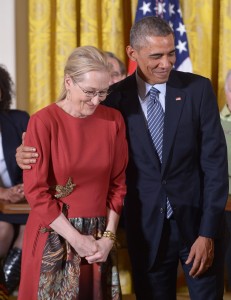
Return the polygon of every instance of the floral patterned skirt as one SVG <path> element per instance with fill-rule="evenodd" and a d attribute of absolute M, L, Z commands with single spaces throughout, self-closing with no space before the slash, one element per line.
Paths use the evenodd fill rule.
<path fill-rule="evenodd" d="M 118 300 L 122 299 L 117 264 L 117 254 L 115 246 L 111 251 L 106 262 L 102 263 L 88 264 L 86 260 L 80 257 L 67 241 L 55 232 L 51 231 L 49 235 L 44 249 L 41 267 L 38 294 L 38 300 L 91 300 Z M 69 220 L 74 227 L 82 234 L 91 235 L 97 238 L 101 237 L 105 229 L 105 225 L 106 221 L 105 217 L 100 217 L 96 218 L 73 218 Z"/>

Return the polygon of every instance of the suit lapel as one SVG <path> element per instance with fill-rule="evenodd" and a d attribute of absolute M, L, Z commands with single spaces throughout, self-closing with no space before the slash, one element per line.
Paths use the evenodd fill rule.
<path fill-rule="evenodd" d="M 129 138 L 131 143 L 137 147 L 142 147 L 150 157 L 150 161 L 159 167 L 160 165 L 159 159 L 153 146 L 149 135 L 148 130 L 141 106 L 140 105 L 139 99 L 137 95 L 137 86 L 135 76 L 131 75 L 130 81 L 123 91 L 122 99 L 123 107 L 123 112 L 126 117 L 127 127 L 129 131 Z M 124 98 L 128 101 L 123 101 Z"/>
<path fill-rule="evenodd" d="M 163 140 L 162 167 L 161 171 L 162 175 L 163 175 L 166 169 L 167 164 L 170 157 L 172 147 L 174 143 L 174 140 L 178 125 L 184 104 L 186 95 L 185 95 L 184 91 L 181 90 L 177 88 L 171 86 L 167 84 L 166 94 L 165 107 L 165 118 L 164 127 Z"/>

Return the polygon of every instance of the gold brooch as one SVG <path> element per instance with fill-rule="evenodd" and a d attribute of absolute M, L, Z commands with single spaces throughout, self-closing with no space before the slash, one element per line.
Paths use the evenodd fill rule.
<path fill-rule="evenodd" d="M 67 185 L 61 186 L 63 185 L 57 185 L 55 186 L 55 190 L 58 194 L 53 195 L 57 198 L 57 199 L 66 197 L 67 196 L 71 194 L 73 190 L 76 185 L 77 184 L 72 183 L 72 180 L 70 176 L 66 184 Z"/>

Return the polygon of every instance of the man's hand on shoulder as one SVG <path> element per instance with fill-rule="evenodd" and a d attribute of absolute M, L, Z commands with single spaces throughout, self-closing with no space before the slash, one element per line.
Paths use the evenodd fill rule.
<path fill-rule="evenodd" d="M 24 146 L 25 131 L 22 136 L 22 143 L 16 150 L 16 161 L 18 165 L 20 168 L 25 170 L 27 169 L 31 169 L 31 164 L 35 164 L 37 160 L 38 154 L 36 151 L 36 148 L 28 146 Z"/>

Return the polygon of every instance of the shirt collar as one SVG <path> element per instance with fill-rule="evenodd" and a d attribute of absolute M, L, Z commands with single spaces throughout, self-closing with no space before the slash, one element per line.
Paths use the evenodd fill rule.
<path fill-rule="evenodd" d="M 136 70 L 136 78 L 138 90 L 138 94 L 141 100 L 141 101 L 145 101 L 148 94 L 150 90 L 153 85 L 151 85 L 143 80 L 138 74 Z M 158 89 L 162 95 L 163 93 L 164 97 L 166 93 L 166 83 L 162 83 L 164 84 L 156 84 L 154 85 L 156 89 Z"/>

